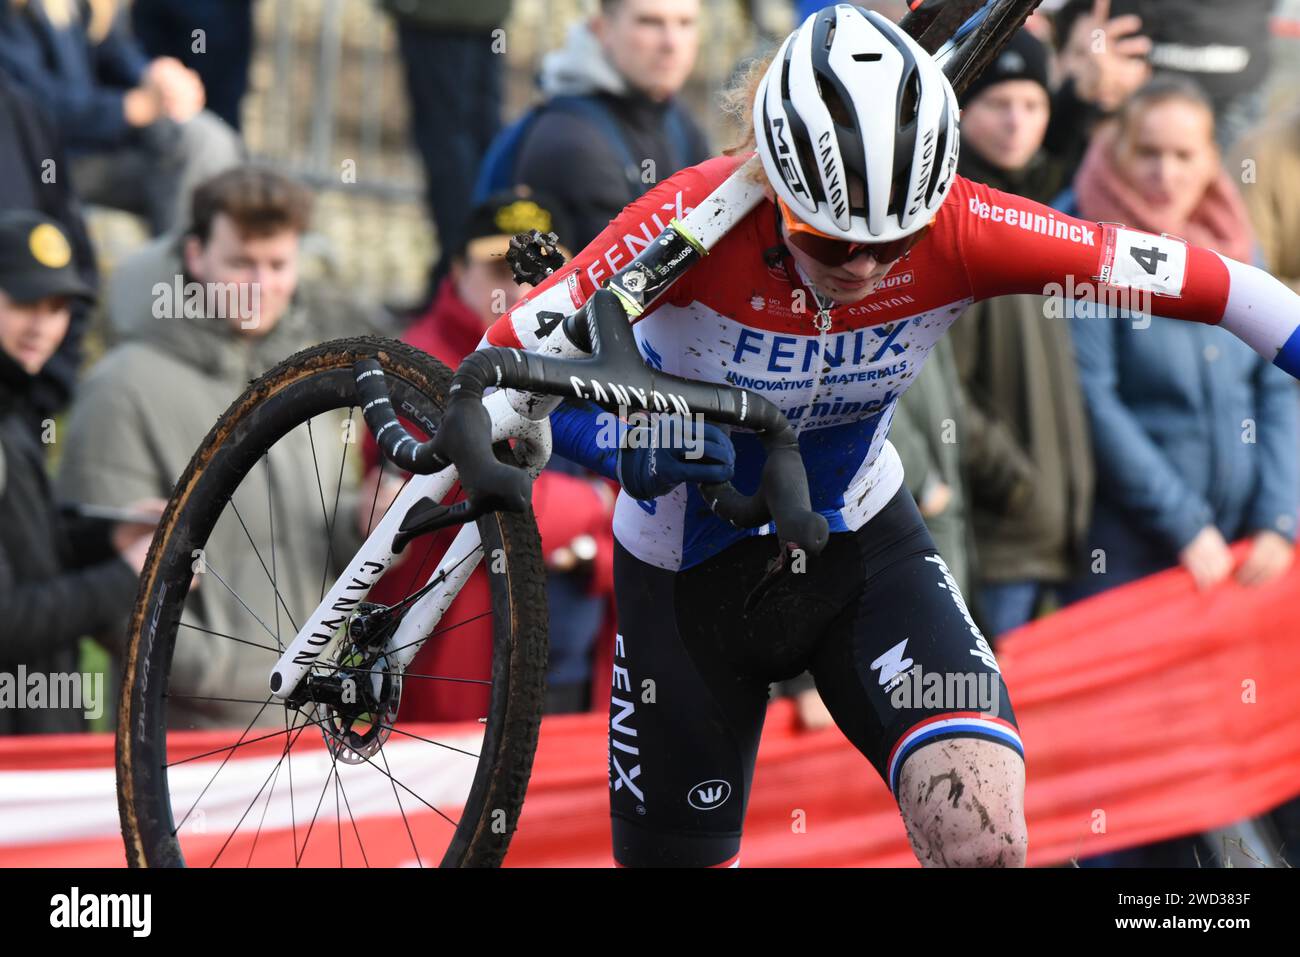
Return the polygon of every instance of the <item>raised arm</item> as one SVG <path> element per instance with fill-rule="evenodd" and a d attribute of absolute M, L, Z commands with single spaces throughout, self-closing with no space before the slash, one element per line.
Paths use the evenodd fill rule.
<path fill-rule="evenodd" d="M 562 319 L 582 306 L 604 282 L 641 252 L 674 218 L 683 216 L 702 200 L 739 164 L 736 159 L 721 157 L 684 170 L 667 179 L 623 210 L 587 247 L 523 299 L 488 330 L 483 344 L 546 352 L 546 339 L 557 330 Z M 600 440 L 603 412 L 590 403 L 567 400 L 551 416 L 554 452 L 618 482 L 617 449 Z M 689 273 L 642 315 L 648 315 L 665 302 L 689 302 L 692 277 Z"/>
<path fill-rule="evenodd" d="M 1115 224 L 1097 224 L 1069 216 L 1032 201 L 959 178 L 944 214 L 954 217 L 952 232 L 974 299 L 1017 293 L 1070 297 L 1130 296 L 1118 301 L 1133 311 L 1149 310 L 1151 314 L 1222 326 L 1293 377 L 1300 379 L 1300 296 L 1266 272 L 1167 235 L 1157 235 Z"/>

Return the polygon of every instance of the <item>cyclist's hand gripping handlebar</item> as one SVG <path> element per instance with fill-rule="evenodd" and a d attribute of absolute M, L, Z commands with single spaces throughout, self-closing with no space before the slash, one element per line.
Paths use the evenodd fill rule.
<path fill-rule="evenodd" d="M 481 402 L 484 390 L 492 386 L 587 400 L 611 412 L 631 408 L 662 414 L 701 415 L 714 422 L 753 429 L 764 443 L 768 455 L 757 492 L 746 496 L 728 483 L 700 487 L 713 512 L 737 527 L 752 528 L 774 521 L 780 539 L 816 555 L 825 545 L 829 535 L 826 519 L 811 509 L 807 479 L 793 429 L 778 408 L 762 396 L 734 387 L 690 380 L 649 368 L 639 353 L 623 306 L 613 292 L 601 290 L 559 327 L 589 357 L 572 359 L 496 347 L 475 351 L 462 362 L 454 377 L 446 411 L 434 439 L 420 444 L 400 425 L 388 401 L 378 364 L 371 360 L 356 363 L 357 383 L 366 420 L 385 454 L 398 465 L 413 472 L 437 471 L 454 461 L 469 502 L 459 514 L 467 519 L 492 509 L 523 510 L 529 503 L 529 483 L 525 472 L 496 460 L 491 444 L 491 418 Z"/>
<path fill-rule="evenodd" d="M 420 474 L 434 473 L 455 462 L 466 500 L 439 512 L 441 519 L 428 527 L 440 527 L 458 521 L 468 521 L 495 510 L 523 512 L 531 502 L 531 482 L 525 470 L 498 461 L 492 447 L 492 418 L 482 403 L 483 385 L 480 375 L 458 373 L 453 382 L 448 403 L 435 437 L 420 444 L 402 425 L 392 407 L 379 362 L 367 358 L 354 364 L 357 390 L 366 422 L 384 455 L 398 467 Z"/>

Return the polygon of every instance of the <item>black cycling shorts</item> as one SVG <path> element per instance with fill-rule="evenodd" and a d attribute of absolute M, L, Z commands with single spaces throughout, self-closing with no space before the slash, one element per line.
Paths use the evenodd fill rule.
<path fill-rule="evenodd" d="M 857 532 L 834 533 L 820 556 L 807 556 L 803 571 L 786 570 L 771 578 L 747 613 L 745 603 L 779 552 L 775 535 L 749 537 L 691 569 L 675 572 L 646 564 L 616 544 L 615 575 L 619 631 L 615 648 L 609 744 L 610 795 L 615 859 L 622 866 L 721 866 L 736 860 L 771 683 L 809 671 L 836 724 L 896 793 L 902 762 L 920 746 L 941 738 L 980 737 L 1023 753 L 1010 701 L 989 645 L 978 630 L 910 495 L 903 489 Z"/>

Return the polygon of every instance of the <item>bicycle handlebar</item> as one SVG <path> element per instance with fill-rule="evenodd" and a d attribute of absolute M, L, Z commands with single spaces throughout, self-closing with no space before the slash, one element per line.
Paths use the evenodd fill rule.
<path fill-rule="evenodd" d="M 355 372 L 364 415 L 382 450 L 398 465 L 415 473 L 437 471 L 454 461 L 469 502 L 457 514 L 461 519 L 497 509 L 523 511 L 530 501 L 528 476 L 520 469 L 500 462 L 491 451 L 491 418 L 481 402 L 486 388 L 495 387 L 587 400 L 609 412 L 633 408 L 652 413 L 701 415 L 710 421 L 754 429 L 768 452 L 757 493 L 746 496 L 729 483 L 699 486 L 714 513 L 739 528 L 755 528 L 774 520 L 779 539 L 817 555 L 830 535 L 826 518 L 811 509 L 807 478 L 793 428 L 778 408 L 764 397 L 744 389 L 683 378 L 648 368 L 638 350 L 622 303 L 612 291 L 600 290 L 560 327 L 588 357 L 571 359 L 494 346 L 466 356 L 453 377 L 449 400 L 436 436 L 421 444 L 399 423 L 388 399 L 379 364 L 371 358 L 356 363 Z"/>

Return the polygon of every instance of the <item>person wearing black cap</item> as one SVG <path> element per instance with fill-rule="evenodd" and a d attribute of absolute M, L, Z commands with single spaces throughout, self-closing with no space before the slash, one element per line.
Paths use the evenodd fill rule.
<path fill-rule="evenodd" d="M 54 503 L 45 469 L 44 449 L 27 424 L 27 399 L 37 376 L 56 351 L 68 330 L 72 301 L 93 299 L 93 294 L 77 272 L 67 235 L 53 219 L 29 211 L 0 213 L 0 674 L 52 675 L 78 672 L 78 639 L 111 627 L 128 613 L 154 527 L 147 522 L 125 524 L 63 515 Z M 0 734 L 84 731 L 84 715 L 103 705 L 90 689 L 102 687 L 102 680 L 94 685 L 83 683 L 81 707 L 50 701 L 39 707 L 20 706 L 0 695 Z M 139 502 L 131 510 L 147 514 L 161 514 L 157 502 Z M 53 422 L 43 438 L 54 440 Z"/>
<path fill-rule="evenodd" d="M 67 169 L 62 139 L 52 121 L 31 97 L 0 70 L 0 169 L 6 173 L 0 180 L 0 210 L 36 210 L 53 218 L 67 234 L 76 266 L 84 282 L 93 288 L 99 284 L 95 255 L 77 195 L 68 176 L 47 176 L 47 170 Z M 76 385 L 82 358 L 81 343 L 90 321 L 92 302 L 73 301 L 71 326 L 55 356 L 48 362 L 27 394 L 35 432 L 39 433 L 40 421 L 67 408 Z"/>
<path fill-rule="evenodd" d="M 1045 593 L 1074 577 L 1083 558 L 1092 505 L 1094 476 L 1087 422 L 1067 324 L 1044 318 L 1043 299 L 1037 296 L 1008 296 L 974 304 L 952 328 L 949 337 L 961 381 L 969 399 L 966 411 L 968 433 L 977 432 L 980 441 L 963 442 L 979 581 L 977 611 L 987 634 L 999 635 L 1031 620 Z M 1066 184 L 1071 165 L 1041 149 L 1051 112 L 1047 49 L 1027 31 L 1020 31 L 962 98 L 960 173 L 971 179 L 1046 203 Z"/>

